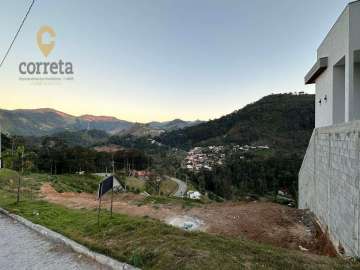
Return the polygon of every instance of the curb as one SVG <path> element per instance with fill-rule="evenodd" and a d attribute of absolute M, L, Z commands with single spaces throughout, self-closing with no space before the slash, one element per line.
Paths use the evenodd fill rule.
<path fill-rule="evenodd" d="M 100 264 L 107 266 L 113 269 L 126 270 L 141 270 L 128 264 L 120 262 L 102 254 L 92 251 L 86 247 L 60 234 L 40 225 L 35 224 L 24 218 L 20 216 L 13 214 L 2 208 L 0 208 L 0 213 L 5 215 L 31 229 L 43 236 L 54 242 L 63 244 L 68 247 L 69 247 L 75 252 L 86 256 L 94 260 Z"/>

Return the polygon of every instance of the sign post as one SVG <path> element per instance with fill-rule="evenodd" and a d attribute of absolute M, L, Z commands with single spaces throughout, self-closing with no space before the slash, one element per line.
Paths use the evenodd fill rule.
<path fill-rule="evenodd" d="M 110 215 L 112 219 L 113 202 L 113 188 L 112 186 L 111 196 L 111 200 Z"/>
<path fill-rule="evenodd" d="M 112 180 L 113 182 L 111 192 L 111 200 L 110 213 L 110 217 L 112 218 L 113 202 L 113 198 L 114 182 L 115 168 L 114 155 L 113 153 L 112 158 L 112 174 L 113 172 Z"/>
<path fill-rule="evenodd" d="M 101 197 L 102 189 L 102 183 L 100 183 L 99 186 L 99 194 L 98 198 L 99 202 L 98 207 L 98 213 L 97 217 L 98 221 L 98 228 L 100 228 L 100 213 L 101 205 L 101 201 L 102 195 Z"/>
<path fill-rule="evenodd" d="M 99 203 L 98 210 L 98 224 L 100 227 L 100 216 L 101 200 L 102 196 L 106 194 L 107 192 L 111 190 L 111 199 L 110 214 L 112 218 L 113 206 L 113 199 L 114 187 L 121 187 L 121 186 L 118 180 L 116 179 L 114 175 L 110 175 L 112 176 L 107 177 L 104 179 L 99 183 L 98 196 Z"/>

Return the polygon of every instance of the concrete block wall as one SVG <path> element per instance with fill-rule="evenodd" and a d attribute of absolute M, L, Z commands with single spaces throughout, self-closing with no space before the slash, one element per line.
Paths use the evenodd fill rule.
<path fill-rule="evenodd" d="M 346 255 L 353 256 L 360 256 L 360 232 L 359 223 L 360 189 L 359 185 L 360 167 L 360 121 L 353 121 L 337 125 L 326 127 L 316 128 L 313 133 L 299 174 L 299 208 L 304 209 L 309 209 L 316 215 L 324 230 L 328 231 L 330 237 L 336 248 L 342 247 Z"/>

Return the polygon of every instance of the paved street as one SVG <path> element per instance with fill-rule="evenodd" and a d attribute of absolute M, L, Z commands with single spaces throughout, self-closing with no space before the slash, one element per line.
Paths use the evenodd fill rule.
<path fill-rule="evenodd" d="M 175 181 L 178 185 L 178 189 L 174 194 L 174 196 L 179 197 L 184 197 L 182 196 L 186 195 L 187 188 L 187 184 L 183 181 L 179 179 L 172 177 L 168 177 L 172 180 Z"/>
<path fill-rule="evenodd" d="M 103 267 L 91 260 L 70 250 L 62 245 L 53 243 L 40 235 L 21 224 L 1 214 L 0 215 L 0 269 L 33 270 L 46 270 L 50 269 L 54 270 L 63 269 L 69 270 L 78 269 L 108 269 Z"/>

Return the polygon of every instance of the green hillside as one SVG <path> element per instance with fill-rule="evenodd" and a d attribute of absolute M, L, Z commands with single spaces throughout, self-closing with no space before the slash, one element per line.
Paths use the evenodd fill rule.
<path fill-rule="evenodd" d="M 75 146 L 80 146 L 89 147 L 93 145 L 94 144 L 99 143 L 106 142 L 110 136 L 105 131 L 92 129 L 92 130 L 67 131 L 59 132 L 54 134 L 49 138 L 58 138 L 60 139 L 70 147 Z"/>
<path fill-rule="evenodd" d="M 196 146 L 223 145 L 228 146 L 232 144 L 260 146 L 268 145 L 270 149 L 242 152 L 243 151 L 227 153 L 222 165 L 215 165 L 211 171 L 204 169 L 196 171 L 186 171 L 191 181 L 197 185 L 202 192 L 210 191 L 226 199 L 236 199 L 250 193 L 261 195 L 268 195 L 272 196 L 280 190 L 287 190 L 296 200 L 297 194 L 297 182 L 298 174 L 314 125 L 314 95 L 277 94 L 267 96 L 241 109 L 223 117 L 195 126 L 163 134 L 157 139 L 161 143 L 186 150 Z"/>
<path fill-rule="evenodd" d="M 37 109 L 35 110 L 0 110 L 0 121 L 3 131 L 11 134 L 27 136 L 41 136 L 47 134 L 55 129 L 63 129 L 70 125 L 75 124 L 75 117 L 66 114 L 52 109 Z"/>
<path fill-rule="evenodd" d="M 160 142 L 172 146 L 182 148 L 188 148 L 198 145 L 225 144 L 229 143 L 267 145 L 279 149 L 287 149 L 290 147 L 295 150 L 301 149 L 303 152 L 306 147 L 312 131 L 314 127 L 315 110 L 314 105 L 314 95 L 276 94 L 265 97 L 254 103 L 248 105 L 241 109 L 223 117 L 191 127 L 166 133 L 162 135 L 158 138 Z"/>

